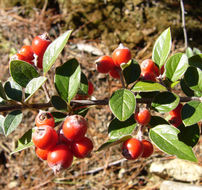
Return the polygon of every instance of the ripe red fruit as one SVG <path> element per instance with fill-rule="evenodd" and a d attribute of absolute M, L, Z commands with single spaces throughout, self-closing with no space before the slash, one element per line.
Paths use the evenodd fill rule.
<path fill-rule="evenodd" d="M 134 117 L 137 122 L 142 125 L 146 125 L 150 122 L 151 116 L 150 112 L 148 111 L 150 110 L 144 109 L 143 109 L 139 112 L 135 113 L 135 116 Z"/>
<path fill-rule="evenodd" d="M 177 127 L 182 124 L 182 120 L 180 116 L 172 116 L 169 121 L 173 126 Z"/>
<path fill-rule="evenodd" d="M 33 39 L 32 44 L 32 48 L 34 53 L 39 56 L 44 54 L 44 53 L 46 49 L 49 45 L 51 42 L 47 36 L 47 34 L 45 33 L 39 36 L 37 36 Z"/>
<path fill-rule="evenodd" d="M 140 66 L 141 68 L 141 72 L 144 73 L 154 73 L 157 77 L 159 74 L 159 69 L 151 59 L 147 59 L 143 61 Z"/>
<path fill-rule="evenodd" d="M 93 149 L 93 145 L 92 141 L 88 138 L 87 137 L 83 137 L 83 138 L 77 141 L 74 141 L 72 144 L 72 151 L 75 157 L 79 158 L 83 158 L 87 156 L 92 150 Z"/>
<path fill-rule="evenodd" d="M 134 160 L 138 158 L 138 157 L 142 155 L 143 152 L 143 148 L 144 149 L 142 144 L 141 141 L 137 140 L 139 139 L 133 138 L 131 138 L 127 140 L 123 143 L 122 148 L 122 154 L 126 159 L 130 160 Z"/>
<path fill-rule="evenodd" d="M 183 106 L 180 102 L 177 107 L 173 110 L 168 113 L 172 116 L 176 116 L 181 118 L 181 111 Z"/>
<path fill-rule="evenodd" d="M 107 73 L 113 68 L 114 64 L 114 63 L 111 57 L 109 56 L 102 56 L 96 60 L 95 63 L 96 63 L 98 72 L 103 73 Z"/>
<path fill-rule="evenodd" d="M 87 126 L 88 126 L 86 121 L 82 116 L 78 115 L 70 115 L 72 116 L 68 116 L 65 120 L 63 124 L 63 129 L 62 127 L 64 135 L 69 141 L 73 141 L 78 140 L 84 137 L 85 134 L 87 130 Z"/>
<path fill-rule="evenodd" d="M 128 63 L 128 62 L 131 58 L 131 53 L 129 49 L 122 44 L 121 44 L 117 47 L 119 48 L 117 48 L 113 51 L 112 56 L 113 61 L 116 66 L 121 67 L 119 66 L 123 63 Z"/>
<path fill-rule="evenodd" d="M 49 151 L 47 159 L 48 165 L 52 168 L 54 172 L 60 171 L 61 169 L 65 169 L 70 167 L 72 163 L 73 159 L 73 155 L 71 151 L 69 150 L 68 146 L 67 146 L 63 144 L 58 144 L 60 145 L 57 145 L 52 149 Z"/>
<path fill-rule="evenodd" d="M 88 81 L 88 95 L 91 96 L 92 95 L 94 91 L 94 87 L 91 81 Z"/>
<path fill-rule="evenodd" d="M 55 125 L 55 121 L 54 118 L 51 113 L 47 112 L 39 112 L 35 119 L 35 123 L 37 127 L 39 127 L 43 125 L 47 125 L 53 127 L 54 129 Z"/>
<path fill-rule="evenodd" d="M 150 156 L 151 156 L 151 155 L 153 152 L 153 144 L 152 146 L 151 142 L 148 141 L 143 139 L 142 142 L 144 149 L 143 153 L 142 153 L 141 157 L 146 158 Z"/>
<path fill-rule="evenodd" d="M 18 53 L 16 54 L 10 59 L 15 60 L 19 60 L 27 62 L 31 64 L 32 65 L 35 63 L 33 61 L 28 59 L 24 56 Z"/>
<path fill-rule="evenodd" d="M 32 135 L 32 139 L 35 146 L 41 149 L 49 149 L 55 146 L 58 141 L 58 136 L 56 131 L 51 127 L 47 125 L 43 125 L 45 126 L 41 126 L 36 129 Z"/>
<path fill-rule="evenodd" d="M 110 76 L 117 79 L 120 79 L 119 70 L 121 71 L 119 67 L 113 67 L 113 68 L 109 73 Z"/>
<path fill-rule="evenodd" d="M 144 72 L 141 74 L 142 79 L 146 81 L 151 81 L 156 82 L 156 75 L 154 73 Z"/>
<path fill-rule="evenodd" d="M 23 45 L 25 46 L 21 46 L 23 47 L 19 50 L 19 54 L 20 54 L 26 58 L 28 60 L 33 60 L 34 58 L 34 54 L 33 56 L 34 53 L 31 46 Z"/>
<path fill-rule="evenodd" d="M 49 150 L 39 149 L 41 148 L 35 147 L 35 152 L 39 159 L 40 158 L 42 160 L 47 160 L 47 158 Z"/>

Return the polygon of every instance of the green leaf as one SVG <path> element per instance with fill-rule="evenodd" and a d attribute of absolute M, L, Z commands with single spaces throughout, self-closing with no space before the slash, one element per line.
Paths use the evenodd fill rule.
<path fill-rule="evenodd" d="M 185 125 L 186 126 L 192 125 L 200 121 L 201 119 L 202 121 L 202 103 L 197 101 L 189 101 L 191 102 L 187 102 L 183 107 L 181 113 L 182 118 L 183 122 Z"/>
<path fill-rule="evenodd" d="M 55 83 L 56 88 L 60 97 L 66 101 L 70 102 L 71 100 L 76 94 L 79 88 L 81 75 L 81 71 L 80 66 L 76 59 L 72 59 L 68 61 L 61 66 L 56 68 Z"/>
<path fill-rule="evenodd" d="M 176 128 L 172 126 L 168 125 L 164 124 L 166 125 L 159 125 L 151 129 L 149 133 L 149 136 L 152 141 L 159 149 L 168 154 L 172 155 L 176 155 L 178 158 L 187 160 L 191 161 L 196 162 L 197 160 L 195 156 L 191 147 L 180 141 L 179 141 L 178 137 L 178 133 L 181 132 Z"/>
<path fill-rule="evenodd" d="M 0 97 L 5 100 L 7 100 L 7 98 L 1 81 L 0 79 Z"/>
<path fill-rule="evenodd" d="M 186 83 L 184 79 L 182 79 L 181 78 L 180 83 L 181 88 L 185 95 L 190 96 L 190 97 L 194 96 L 194 91 L 189 88 Z"/>
<path fill-rule="evenodd" d="M 130 135 L 128 135 L 119 139 L 111 139 L 106 142 L 100 146 L 97 150 L 98 151 L 100 151 L 108 148 L 121 143 L 125 141 L 130 138 L 132 138 L 132 136 Z"/>
<path fill-rule="evenodd" d="M 162 113 L 168 112 L 174 109 L 178 105 L 180 100 L 178 96 L 177 95 L 170 92 L 162 92 L 160 93 L 154 97 L 154 99 L 152 103 L 152 107 L 158 111 Z"/>
<path fill-rule="evenodd" d="M 200 49 L 194 47 L 193 50 L 194 55 L 201 54 L 201 53 Z"/>
<path fill-rule="evenodd" d="M 159 116 L 151 116 L 151 119 L 149 123 L 149 126 L 153 127 L 151 128 L 158 126 L 156 125 L 165 124 L 169 124 L 165 119 Z"/>
<path fill-rule="evenodd" d="M 202 96 L 202 71 L 198 68 L 191 66 L 190 66 L 185 73 L 184 78 L 185 81 L 187 85 L 190 89 L 195 91 L 195 95 L 200 96 Z"/>
<path fill-rule="evenodd" d="M 192 57 L 194 54 L 191 48 L 189 46 L 186 50 L 186 54 L 188 58 Z"/>
<path fill-rule="evenodd" d="M 82 71 L 81 73 L 81 79 L 79 88 L 78 93 L 78 94 L 87 95 L 88 95 L 88 80 L 84 73 Z"/>
<path fill-rule="evenodd" d="M 55 125 L 57 125 L 63 121 L 64 121 L 64 120 L 67 116 L 67 114 L 59 112 L 51 112 L 51 113 L 53 116 L 55 121 Z"/>
<path fill-rule="evenodd" d="M 188 59 L 189 65 L 196 67 L 202 70 L 202 54 L 198 54 L 198 55 L 193 56 Z"/>
<path fill-rule="evenodd" d="M 196 124 L 190 126 L 186 126 L 186 128 L 183 124 L 179 126 L 178 127 L 179 131 L 180 129 L 180 133 L 178 135 L 179 140 L 183 142 L 187 145 L 193 147 L 197 144 L 198 140 L 199 140 L 200 134 L 199 126 Z"/>
<path fill-rule="evenodd" d="M 140 81 L 136 83 L 131 90 L 134 92 L 145 92 L 160 91 L 167 91 L 166 87 L 165 87 L 162 85 L 158 83 L 148 82 Z"/>
<path fill-rule="evenodd" d="M 125 80 L 128 85 L 136 81 L 140 76 L 141 71 L 140 66 L 137 62 L 138 61 L 132 60 L 130 60 L 126 67 L 123 69 L 123 73 Z"/>
<path fill-rule="evenodd" d="M 110 108 L 112 112 L 120 121 L 124 121 L 130 117 L 133 113 L 135 110 L 136 105 L 136 101 L 135 97 L 133 93 L 126 89 L 120 89 L 116 91 L 115 91 L 110 98 L 109 103 Z"/>
<path fill-rule="evenodd" d="M 14 60 L 10 62 L 10 72 L 11 76 L 15 82 L 19 84 L 20 86 L 24 87 L 34 78 L 39 77 L 39 75 L 36 69 L 30 64 L 26 62 L 18 60 Z"/>
<path fill-rule="evenodd" d="M 154 46 L 153 49 L 152 56 L 152 60 L 161 68 L 164 64 L 170 52 L 171 46 L 172 44 L 171 39 L 171 35 L 170 28 L 167 29 L 161 33 L 161 34 L 156 41 Z"/>
<path fill-rule="evenodd" d="M 5 117 L 4 119 L 4 116 L 0 115 L 0 134 L 4 134 L 3 135 L 5 134 L 3 125 Z"/>
<path fill-rule="evenodd" d="M 8 97 L 9 98 L 13 100 L 21 102 L 22 100 L 22 87 L 15 82 L 12 78 L 8 78 L 10 79 L 4 84 L 4 89 Z"/>
<path fill-rule="evenodd" d="M 61 97 L 57 96 L 52 96 L 51 98 L 51 102 L 55 109 L 66 112 L 68 111 L 67 104 Z"/>
<path fill-rule="evenodd" d="M 3 124 L 4 126 L 4 131 L 6 136 L 7 136 L 16 129 L 22 120 L 23 115 L 21 111 L 20 110 L 16 110 L 11 112 L 5 117 L 5 119 Z"/>
<path fill-rule="evenodd" d="M 79 106 L 81 107 L 77 107 L 73 109 L 74 114 L 80 115 L 84 117 L 85 117 L 88 112 L 90 107 L 88 106 Z"/>
<path fill-rule="evenodd" d="M 43 59 L 43 72 L 46 73 L 47 73 L 55 62 L 57 58 L 65 46 L 69 38 L 72 31 L 73 30 L 68 30 L 59 37 L 52 42 L 47 48 L 44 54 Z"/>
<path fill-rule="evenodd" d="M 31 147 L 35 145 L 34 144 L 32 141 L 32 133 L 34 129 L 30 129 L 18 140 L 18 144 L 17 147 L 14 151 L 10 153 L 10 155 L 23 150 Z"/>
<path fill-rule="evenodd" d="M 29 100 L 40 87 L 44 84 L 47 79 L 46 77 L 42 76 L 35 78 L 30 81 L 27 85 L 25 91 L 25 92 L 27 95 L 26 100 L 25 98 L 25 102 Z"/>
<path fill-rule="evenodd" d="M 108 130 L 108 132 L 110 139 L 114 139 L 121 138 L 127 135 L 131 135 L 133 132 L 136 126 L 136 122 L 133 115 L 130 118 L 125 121 L 119 121 L 117 118 L 113 119 L 109 125 Z"/>
<path fill-rule="evenodd" d="M 188 67 L 188 59 L 186 55 L 187 54 L 177 53 L 176 54 L 170 57 L 167 62 L 165 66 L 166 68 L 166 77 L 172 81 L 173 82 L 174 82 L 181 78 L 184 74 Z"/>

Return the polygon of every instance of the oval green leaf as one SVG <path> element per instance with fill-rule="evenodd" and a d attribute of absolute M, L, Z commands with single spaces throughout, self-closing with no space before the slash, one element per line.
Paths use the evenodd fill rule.
<path fill-rule="evenodd" d="M 88 93 L 88 80 L 84 73 L 82 71 L 81 73 L 81 79 L 79 88 L 78 93 L 78 94 L 87 95 Z"/>
<path fill-rule="evenodd" d="M 109 103 L 110 108 L 112 112 L 115 116 L 116 117 L 121 121 L 125 121 L 127 119 L 132 115 L 135 110 L 136 105 L 136 101 L 135 97 L 133 93 L 126 89 L 120 89 L 116 91 L 115 91 L 110 98 Z"/>
<path fill-rule="evenodd" d="M 182 120 L 185 126 L 187 126 L 195 124 L 201 120 L 202 120 L 202 103 L 198 101 L 189 101 L 191 102 L 187 102 L 183 107 L 181 112 Z"/>
<path fill-rule="evenodd" d="M 172 44 L 171 39 L 171 35 L 170 28 L 167 29 L 161 33 L 161 34 L 156 41 L 153 48 L 152 56 L 152 60 L 161 68 L 164 64 L 170 52 L 171 46 Z"/>
<path fill-rule="evenodd" d="M 40 87 L 44 84 L 47 79 L 46 77 L 42 76 L 35 78 L 30 81 L 27 85 L 25 90 L 26 96 L 25 102 L 29 100 Z"/>
<path fill-rule="evenodd" d="M 18 60 L 14 60 L 10 62 L 10 72 L 11 76 L 15 82 L 19 84 L 20 86 L 25 87 L 26 87 L 29 82 L 34 78 L 39 77 L 39 75 L 36 69 L 30 64 L 26 62 Z"/>
<path fill-rule="evenodd" d="M 31 147 L 35 145 L 34 144 L 32 141 L 32 133 L 34 129 L 29 129 L 18 141 L 17 148 L 12 152 L 9 154 L 11 155 L 15 153 Z"/>
<path fill-rule="evenodd" d="M 181 88 L 185 95 L 190 96 L 190 97 L 194 96 L 194 91 L 189 88 L 186 83 L 184 79 L 182 79 L 181 78 L 180 83 Z"/>
<path fill-rule="evenodd" d="M 191 48 L 189 46 L 186 50 L 186 54 L 188 58 L 192 57 L 194 54 Z"/>
<path fill-rule="evenodd" d="M 161 91 L 167 91 L 166 87 L 165 87 L 162 85 L 158 83 L 148 82 L 140 81 L 136 83 L 131 90 L 131 91 L 136 92 L 148 92 L 159 91 L 163 92 Z"/>
<path fill-rule="evenodd" d="M 179 140 L 183 142 L 187 145 L 193 147 L 197 144 L 198 140 L 199 140 L 200 134 L 199 126 L 196 124 L 190 126 L 186 126 L 186 128 L 183 124 L 179 126 L 178 127 L 179 131 L 180 129 L 180 133 L 178 133 L 178 136 Z"/>
<path fill-rule="evenodd" d="M 178 139 L 178 134 L 180 131 L 176 128 L 169 125 L 158 125 L 150 130 L 149 135 L 149 136 L 152 141 L 159 149 L 168 154 L 172 155 L 176 155 L 178 158 L 187 160 L 191 161 L 196 162 L 197 160 L 193 152 L 192 148 L 184 143 Z"/>
<path fill-rule="evenodd" d="M 10 112 L 5 118 L 3 125 L 4 125 L 4 131 L 6 136 L 7 136 L 16 129 L 21 122 L 22 120 L 23 115 L 21 111 L 20 110 L 17 110 Z"/>
<path fill-rule="evenodd" d="M 63 64 L 63 65 L 56 68 L 55 83 L 56 88 L 58 93 L 63 100 L 70 102 L 71 100 L 76 94 L 79 88 L 81 75 L 81 69 L 79 64 L 76 59 L 72 59 Z"/>
<path fill-rule="evenodd" d="M 178 96 L 177 95 L 170 92 L 160 92 L 159 94 L 155 96 L 152 103 L 152 107 L 158 111 L 159 112 L 163 113 L 168 112 L 172 110 L 177 107 L 177 104 L 178 106 L 180 100 Z"/>
<path fill-rule="evenodd" d="M 202 54 L 197 54 L 199 55 L 195 55 L 191 57 L 188 59 L 189 65 L 196 67 L 202 70 Z"/>
<path fill-rule="evenodd" d="M 51 98 L 51 102 L 55 109 L 65 112 L 67 112 L 68 111 L 67 104 L 61 97 L 57 96 L 52 96 Z"/>
<path fill-rule="evenodd" d="M 55 61 L 65 46 L 69 38 L 72 31 L 73 30 L 68 30 L 59 37 L 52 42 L 48 47 L 45 52 L 43 58 L 43 72 L 46 73 L 47 73 L 55 62 Z"/>
<path fill-rule="evenodd" d="M 108 132 L 110 139 L 114 139 L 121 138 L 125 136 L 130 135 L 132 134 L 136 126 L 136 121 L 135 121 L 133 116 L 130 117 L 130 118 L 125 121 L 120 121 L 116 118 L 111 121 L 108 128 Z"/>
<path fill-rule="evenodd" d="M 185 72 L 188 67 L 188 59 L 186 55 L 187 54 L 177 53 L 176 54 L 170 57 L 167 62 L 165 66 L 166 68 L 166 77 L 172 81 L 173 82 L 177 81 L 178 80 L 183 76 Z"/>
<path fill-rule="evenodd" d="M 149 123 L 149 126 L 152 127 L 152 128 L 158 126 L 156 125 L 165 124 L 169 124 L 165 119 L 159 116 L 151 116 L 151 119 Z"/>

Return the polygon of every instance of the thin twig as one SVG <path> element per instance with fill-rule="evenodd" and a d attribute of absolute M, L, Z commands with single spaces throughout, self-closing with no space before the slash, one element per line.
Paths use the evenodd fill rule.
<path fill-rule="evenodd" d="M 181 11 L 182 21 L 182 26 L 184 34 L 185 48 L 185 50 L 188 46 L 188 44 L 187 33 L 185 23 L 185 13 L 183 0 L 180 0 Z"/>
<path fill-rule="evenodd" d="M 45 82 L 42 86 L 43 89 L 45 93 L 47 101 L 48 103 L 50 100 L 50 95 L 47 88 L 46 84 Z"/>

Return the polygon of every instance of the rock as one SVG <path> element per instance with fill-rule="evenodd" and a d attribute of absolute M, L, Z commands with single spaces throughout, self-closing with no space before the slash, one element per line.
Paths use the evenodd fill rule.
<path fill-rule="evenodd" d="M 160 189 L 161 190 L 202 190 L 202 187 L 200 186 L 192 185 L 184 183 L 175 182 L 171 181 L 165 181 L 161 184 Z"/>
<path fill-rule="evenodd" d="M 188 182 L 195 182 L 200 181 L 202 174 L 202 167 L 196 164 L 191 162 L 178 159 L 174 159 L 174 160 L 163 162 L 157 161 L 152 163 L 150 167 L 150 172 L 155 174 L 163 178 L 167 177 L 172 178 L 173 178 L 176 180 L 178 180 Z"/>

